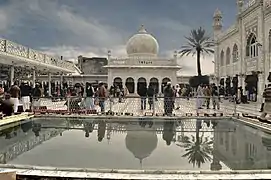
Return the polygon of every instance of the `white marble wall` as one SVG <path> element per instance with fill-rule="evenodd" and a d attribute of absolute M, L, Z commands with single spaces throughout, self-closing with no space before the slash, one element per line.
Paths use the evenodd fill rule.
<path fill-rule="evenodd" d="M 258 88 L 258 94 L 261 95 L 267 78 L 270 67 L 269 36 L 269 32 L 271 28 L 271 5 L 267 8 L 264 2 L 263 6 L 260 1 L 257 1 L 256 4 L 248 8 L 237 16 L 235 23 L 235 27 L 231 27 L 230 29 L 220 32 L 215 32 L 214 35 L 217 44 L 217 48 L 215 50 L 215 60 L 217 68 L 216 77 L 222 78 L 227 76 L 231 76 L 231 77 L 235 74 L 243 74 L 248 75 L 253 73 L 250 71 L 261 72 L 259 75 Z M 252 58 L 246 56 L 246 48 L 248 36 L 252 33 L 254 33 L 260 46 L 258 46 L 258 56 Z M 237 44 L 238 48 L 238 60 L 233 66 L 232 55 L 232 50 L 235 43 Z M 229 47 L 231 51 L 230 56 L 230 64 L 226 65 L 226 49 Z M 224 52 L 224 67 L 220 63 L 220 55 L 222 49 Z M 246 83 L 242 82 L 240 83 L 243 85 Z M 246 78 L 242 78 L 243 80 Z"/>

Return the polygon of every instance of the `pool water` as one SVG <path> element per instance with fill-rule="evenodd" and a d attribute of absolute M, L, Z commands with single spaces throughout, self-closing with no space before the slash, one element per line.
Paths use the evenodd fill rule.
<path fill-rule="evenodd" d="M 190 119 L 178 121 L 173 120 L 157 121 L 139 119 L 138 121 L 127 121 L 113 122 L 85 120 L 52 120 L 35 119 L 26 121 L 19 126 L 7 129 L 0 132 L 0 163 L 39 166 L 68 167 L 79 168 L 110 169 L 122 169 L 183 170 L 230 170 L 269 169 L 271 166 L 271 135 L 267 134 L 238 122 L 230 119 L 212 120 L 200 120 Z"/>

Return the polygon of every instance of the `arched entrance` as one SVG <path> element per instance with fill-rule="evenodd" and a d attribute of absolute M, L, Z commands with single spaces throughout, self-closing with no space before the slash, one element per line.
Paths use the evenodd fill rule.
<path fill-rule="evenodd" d="M 137 92 L 141 89 L 148 87 L 147 86 L 147 82 L 145 78 L 142 77 L 138 79 L 137 86 Z"/>
<path fill-rule="evenodd" d="M 134 93 L 135 89 L 134 91 L 135 82 L 134 84 L 134 79 L 130 77 L 126 79 L 125 85 L 127 88 L 129 92 L 130 93 Z"/>
<path fill-rule="evenodd" d="M 164 91 L 164 87 L 166 86 L 167 82 L 168 82 L 172 81 L 168 78 L 164 78 L 163 80 L 162 78 L 162 82 L 161 86 L 162 94 Z"/>
<path fill-rule="evenodd" d="M 150 81 L 150 86 L 152 86 L 153 87 L 156 94 L 159 92 L 159 82 L 157 78 L 151 78 Z"/>
<path fill-rule="evenodd" d="M 250 75 L 247 75 L 245 79 L 246 87 L 245 87 L 248 91 L 248 95 L 249 93 L 248 98 L 249 96 L 248 100 L 253 101 L 257 101 L 258 85 L 258 74 L 254 72 Z M 256 96 L 255 97 L 254 99 L 252 95 L 255 93 Z"/>
<path fill-rule="evenodd" d="M 116 77 L 114 80 L 114 86 L 116 87 L 119 86 L 117 87 L 122 88 L 122 79 L 120 77 Z"/>

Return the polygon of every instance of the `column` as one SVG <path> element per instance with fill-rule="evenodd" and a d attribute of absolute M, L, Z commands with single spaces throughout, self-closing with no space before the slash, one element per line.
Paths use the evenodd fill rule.
<path fill-rule="evenodd" d="M 162 92 L 162 81 L 163 80 L 159 79 L 159 89 L 158 94 L 161 94 Z"/>
<path fill-rule="evenodd" d="M 150 83 L 150 79 L 146 79 L 147 87 L 148 87 Z"/>
<path fill-rule="evenodd" d="M 14 85 L 14 66 L 12 65 L 10 69 L 10 81 L 11 85 Z"/>
<path fill-rule="evenodd" d="M 137 83 L 139 82 L 135 81 L 135 78 L 134 80 L 134 84 L 135 88 L 134 86 L 135 90 L 134 88 L 134 93 L 137 94 Z"/>
<path fill-rule="evenodd" d="M 258 102 L 262 102 L 262 98 L 260 97 L 262 97 L 265 86 L 264 74 L 259 74 L 258 77 L 258 85 L 257 100 Z"/>
<path fill-rule="evenodd" d="M 48 92 L 50 93 L 48 93 L 50 97 L 52 95 L 51 88 L 51 73 L 49 71 L 48 76 L 48 80 L 49 84 L 48 82 L 48 89 L 49 87 Z"/>
<path fill-rule="evenodd" d="M 33 89 L 35 87 L 36 77 L 36 71 L 37 70 L 33 69 L 32 76 L 32 83 Z"/>
<path fill-rule="evenodd" d="M 61 73 L 60 78 L 60 87 L 62 90 L 63 86 L 63 73 Z"/>

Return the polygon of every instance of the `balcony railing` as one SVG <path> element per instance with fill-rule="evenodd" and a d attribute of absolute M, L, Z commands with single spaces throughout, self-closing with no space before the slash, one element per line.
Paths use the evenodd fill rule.
<path fill-rule="evenodd" d="M 75 69 L 73 63 L 62 60 L 55 57 L 50 56 L 43 53 L 35 50 L 16 43 L 8 40 L 2 39 L 0 39 L 0 52 L 4 52 L 9 54 L 12 55 L 29 59 L 33 60 L 50 65 L 56 66 L 62 68 L 69 69 L 67 70 L 75 71 Z"/>

